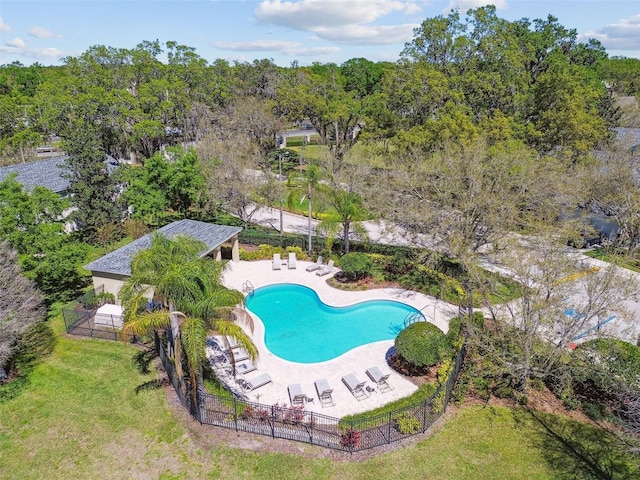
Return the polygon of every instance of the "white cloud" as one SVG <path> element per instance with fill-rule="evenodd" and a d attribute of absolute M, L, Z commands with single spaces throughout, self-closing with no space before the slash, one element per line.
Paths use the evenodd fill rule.
<path fill-rule="evenodd" d="M 295 49 L 292 53 L 292 55 L 299 56 L 320 56 L 338 53 L 341 49 L 338 47 L 324 46 L 326 47 L 308 47 Z"/>
<path fill-rule="evenodd" d="M 304 47 L 301 42 L 293 42 L 274 40 L 255 40 L 257 41 L 235 42 L 214 42 L 213 44 L 216 48 L 240 52 L 276 52 L 294 56 L 325 55 L 335 53 L 339 51 L 339 47 Z"/>
<path fill-rule="evenodd" d="M 329 40 L 341 43 L 345 43 L 357 45 L 369 45 L 373 44 L 378 45 L 408 42 L 412 39 L 413 29 L 417 27 L 417 24 L 402 24 L 404 25 L 384 26 L 354 25 L 346 29 L 327 28 L 327 29 L 318 28 L 315 32 L 317 36 L 325 40 Z"/>
<path fill-rule="evenodd" d="M 640 14 L 621 20 L 617 23 L 607 25 L 594 31 L 587 32 L 578 36 L 578 40 L 584 42 L 590 38 L 594 38 L 598 40 L 609 50 L 640 50 Z"/>
<path fill-rule="evenodd" d="M 377 45 L 408 41 L 412 37 L 413 28 L 419 26 L 414 24 L 386 25 L 372 24 L 384 16 L 396 13 L 413 14 L 421 10 L 418 3 L 412 0 L 379 0 L 374 2 L 370 0 L 301 0 L 297 1 L 281 0 L 263 0 L 254 11 L 259 23 L 269 24 L 301 31 L 313 32 L 317 39 L 360 45 Z"/>
<path fill-rule="evenodd" d="M 66 52 L 56 48 L 29 48 L 22 39 L 17 37 L 7 42 L 4 46 L 0 46 L 0 51 L 8 54 L 17 55 L 37 59 L 56 59 L 67 56 L 75 56 L 79 55 L 79 52 Z"/>
<path fill-rule="evenodd" d="M 370 0 L 303 0 L 297 1 L 263 0 L 255 10 L 256 17 L 260 23 L 277 25 L 299 30 L 313 31 L 317 28 L 326 28 L 366 23 L 372 22 L 383 16 L 396 12 L 407 13 L 417 13 L 420 9 L 415 1 L 393 0 L 381 0 L 374 2 Z"/>
<path fill-rule="evenodd" d="M 9 25 L 5 24 L 2 17 L 0 17 L 0 32 L 6 32 L 4 33 L 11 31 L 11 27 Z"/>
<path fill-rule="evenodd" d="M 38 38 L 62 38 L 62 35 L 56 34 L 47 29 L 37 26 L 33 26 L 28 31 L 29 35 Z"/>
<path fill-rule="evenodd" d="M 461 13 L 465 13 L 470 9 L 477 9 L 477 8 L 489 5 L 494 5 L 498 11 L 500 9 L 505 9 L 507 6 L 507 0 L 451 0 L 449 4 L 444 11 L 444 13 L 448 13 L 452 10 L 458 8 Z"/>
<path fill-rule="evenodd" d="M 215 42 L 213 43 L 215 47 L 226 50 L 239 51 L 245 51 L 249 52 L 254 51 L 285 51 L 301 46 L 301 42 L 292 42 L 273 40 L 255 40 L 257 41 L 233 42 Z"/>
<path fill-rule="evenodd" d="M 9 41 L 5 44 L 9 47 L 11 47 L 21 49 L 25 47 L 26 45 L 22 39 L 21 41 L 21 39 L 17 37 Z"/>

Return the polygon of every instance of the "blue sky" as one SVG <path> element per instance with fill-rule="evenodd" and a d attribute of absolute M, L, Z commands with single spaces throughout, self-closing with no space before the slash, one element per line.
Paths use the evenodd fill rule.
<path fill-rule="evenodd" d="M 36 62 L 46 65 L 59 65 L 62 57 L 79 55 L 95 44 L 130 49 L 145 40 L 172 41 L 195 48 L 198 55 L 211 62 L 217 59 L 240 61 L 269 58 L 279 65 L 288 66 L 295 60 L 302 65 L 331 62 L 340 63 L 355 57 L 363 57 L 375 61 L 396 61 L 405 43 L 412 39 L 412 32 L 424 19 L 449 12 L 455 6 L 462 11 L 491 3 L 497 6 L 498 16 L 509 20 L 545 18 L 552 13 L 564 27 L 576 29 L 582 42 L 591 37 L 599 39 L 611 55 L 640 58 L 640 0 L 495 0 L 491 2 L 476 0 L 137 0 L 2 0 L 0 4 L 0 65 L 17 60 L 28 66 Z"/>

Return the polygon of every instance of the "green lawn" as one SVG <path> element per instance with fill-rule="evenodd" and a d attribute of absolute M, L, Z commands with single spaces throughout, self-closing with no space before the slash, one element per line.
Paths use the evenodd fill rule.
<path fill-rule="evenodd" d="M 598 248 L 585 252 L 585 255 L 600 260 L 611 263 L 617 263 L 619 266 L 633 271 L 640 272 L 640 260 L 634 258 L 630 258 L 626 255 L 626 251 L 621 249 L 616 251 L 615 249 L 607 248 Z"/>
<path fill-rule="evenodd" d="M 534 416 L 524 410 L 484 407 L 463 408 L 429 438 L 416 444 L 360 462 L 344 453 L 342 461 L 278 453 L 258 453 L 250 450 L 223 446 L 205 447 L 215 441 L 217 428 L 206 427 L 210 440 L 207 444 L 195 437 L 170 413 L 163 388 L 154 388 L 154 374 L 139 372 L 139 350 L 126 344 L 94 340 L 61 338 L 53 354 L 34 368 L 28 383 L 17 397 L 0 404 L 0 479 L 71 479 L 98 478 L 102 480 L 128 478 L 196 479 L 211 478 L 240 479 L 300 479 L 304 478 L 367 479 L 405 478 L 454 479 L 549 479 L 632 478 L 638 474 L 614 446 L 611 439 L 599 429 L 548 415 Z M 257 445 L 269 444 L 270 438 L 241 436 L 245 441 Z M 302 452 L 310 453 L 323 451 L 301 444 L 294 444 Z"/>

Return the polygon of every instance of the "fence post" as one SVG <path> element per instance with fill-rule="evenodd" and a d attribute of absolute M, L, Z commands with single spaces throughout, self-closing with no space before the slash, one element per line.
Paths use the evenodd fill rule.
<path fill-rule="evenodd" d="M 354 428 L 354 420 L 352 419 L 350 423 L 351 423 L 350 432 L 348 436 L 349 452 L 351 454 L 353 453 L 354 441 L 355 436 L 354 433 L 355 433 Z"/>
<path fill-rule="evenodd" d="M 114 336 L 114 340 L 117 341 L 118 341 L 118 332 L 117 332 L 114 324 L 113 315 L 111 315 L 111 325 L 113 330 Z"/>
<path fill-rule="evenodd" d="M 272 438 L 275 438 L 275 431 L 276 413 L 276 408 L 273 404 L 271 408 L 272 414 L 272 420 L 271 424 Z"/>
<path fill-rule="evenodd" d="M 427 403 L 428 399 L 425 399 L 423 402 L 423 423 L 422 421 L 423 426 L 422 433 L 424 433 L 427 429 Z"/>
<path fill-rule="evenodd" d="M 235 396 L 233 397 L 234 413 L 234 419 L 235 429 L 237 433 L 238 431 L 238 421 L 237 404 L 237 400 Z"/>
<path fill-rule="evenodd" d="M 393 413 L 389 412 L 388 417 L 388 438 L 387 443 L 391 443 L 391 428 L 392 418 L 392 414 Z"/>

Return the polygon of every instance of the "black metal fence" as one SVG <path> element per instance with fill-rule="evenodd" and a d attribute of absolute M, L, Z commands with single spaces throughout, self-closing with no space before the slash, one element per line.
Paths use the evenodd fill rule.
<path fill-rule="evenodd" d="M 165 343 L 156 332 L 155 337 L 156 348 L 169 378 L 182 404 L 200 423 L 267 436 L 297 441 L 352 453 L 385 445 L 426 431 L 446 410 L 453 389 L 464 359 L 466 347 L 462 347 L 455 360 L 455 364 L 449 377 L 428 399 L 394 411 L 362 419 L 345 420 L 305 410 L 301 407 L 290 407 L 286 405 L 269 405 L 205 393 L 200 385 L 197 406 L 183 390 L 184 382 L 178 381 L 174 364 L 167 354 Z"/>
<path fill-rule="evenodd" d="M 80 297 L 66 307 L 62 309 L 62 313 L 67 334 L 117 341 L 123 340 L 135 342 L 136 338 L 128 335 L 123 338 L 120 327 L 122 319 L 112 315 L 101 315 L 100 322 L 96 322 L 96 313 L 99 307 L 105 303 L 102 295 L 104 292 L 104 285 L 95 288 L 86 292 Z"/>

